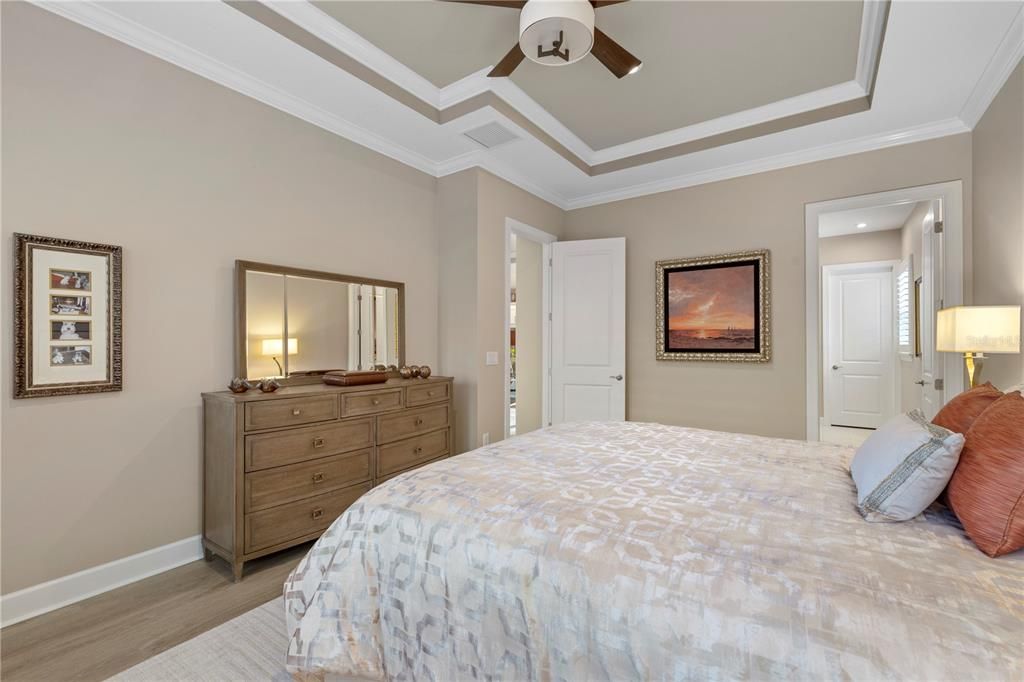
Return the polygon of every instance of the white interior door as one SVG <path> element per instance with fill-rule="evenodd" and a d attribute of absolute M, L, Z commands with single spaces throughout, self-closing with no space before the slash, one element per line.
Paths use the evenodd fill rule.
<path fill-rule="evenodd" d="M 595 239 L 552 243 L 551 398 L 551 423 L 594 421 L 625 420 L 625 238 Z"/>
<path fill-rule="evenodd" d="M 851 266 L 832 266 L 825 269 L 826 298 L 825 327 L 826 366 L 824 371 L 826 420 L 833 426 L 877 428 L 895 413 L 895 363 L 892 264 L 864 264 Z"/>
<path fill-rule="evenodd" d="M 944 403 L 943 363 L 940 355 L 936 352 L 935 333 L 937 311 L 943 307 L 942 275 L 943 247 L 941 228 L 937 231 L 935 218 L 938 202 L 933 202 L 933 209 L 925 216 L 922 227 L 922 260 L 920 313 L 921 337 L 921 376 L 916 382 L 921 391 L 921 409 L 929 420 L 935 416 Z"/>

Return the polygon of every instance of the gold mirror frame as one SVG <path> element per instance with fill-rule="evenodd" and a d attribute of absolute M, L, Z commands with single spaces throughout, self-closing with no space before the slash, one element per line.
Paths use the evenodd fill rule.
<path fill-rule="evenodd" d="M 247 295 L 247 273 L 254 272 L 318 279 L 343 283 L 375 286 L 398 289 L 397 299 L 398 363 L 402 367 L 405 363 L 405 304 L 404 283 L 399 282 L 291 267 L 244 260 L 235 260 L 235 332 L 236 376 L 246 378 L 248 369 L 246 351 L 248 325 L 246 313 Z M 286 377 L 277 380 L 282 385 L 295 385 L 320 383 L 322 377 L 315 375 Z"/>
<path fill-rule="evenodd" d="M 771 358 L 771 319 L 770 256 L 768 250 L 753 250 L 713 256 L 676 259 L 657 261 L 655 270 L 656 300 L 656 360 L 742 362 L 768 363 Z M 673 268 L 738 263 L 756 261 L 759 269 L 757 287 L 759 351 L 731 351 L 727 352 L 705 351 L 688 352 L 666 350 L 666 310 L 665 271 Z"/>

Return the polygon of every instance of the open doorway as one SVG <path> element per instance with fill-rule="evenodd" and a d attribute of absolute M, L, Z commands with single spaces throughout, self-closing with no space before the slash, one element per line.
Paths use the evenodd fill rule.
<path fill-rule="evenodd" d="M 919 408 L 931 419 L 948 396 L 962 390 L 962 373 L 955 359 L 935 351 L 934 332 L 937 310 L 962 302 L 963 288 L 961 183 L 955 182 L 811 204 L 807 206 L 808 439 L 857 446 L 875 429 L 897 414 Z"/>
<path fill-rule="evenodd" d="M 508 218 L 506 224 L 506 290 L 505 367 L 506 387 L 505 437 L 536 430 L 548 423 L 548 396 L 550 277 L 550 244 L 556 240 L 554 236 Z"/>

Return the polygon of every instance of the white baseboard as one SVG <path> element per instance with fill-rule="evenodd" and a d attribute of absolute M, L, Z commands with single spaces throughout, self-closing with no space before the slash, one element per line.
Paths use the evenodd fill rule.
<path fill-rule="evenodd" d="M 197 535 L 14 592 L 0 596 L 0 627 L 4 627 L 65 606 L 199 559 L 203 556 L 201 536 Z"/>

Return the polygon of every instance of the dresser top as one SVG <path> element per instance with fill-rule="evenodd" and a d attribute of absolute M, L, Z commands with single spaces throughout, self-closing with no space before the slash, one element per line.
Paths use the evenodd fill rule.
<path fill-rule="evenodd" d="M 238 402 L 246 402 L 315 395 L 360 392 L 437 383 L 451 382 L 454 378 L 443 376 L 432 376 L 426 379 L 420 378 L 407 379 L 399 378 L 389 379 L 385 382 L 352 386 L 339 386 L 320 383 L 314 383 L 290 386 L 283 386 L 273 393 L 263 393 L 257 387 L 243 393 L 233 393 L 228 390 L 202 393 L 203 399 L 211 399 Z"/>

